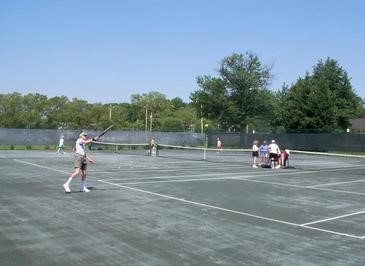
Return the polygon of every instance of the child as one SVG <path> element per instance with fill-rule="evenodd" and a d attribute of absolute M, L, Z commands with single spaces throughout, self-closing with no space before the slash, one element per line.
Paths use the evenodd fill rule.
<path fill-rule="evenodd" d="M 220 139 L 221 138 L 217 138 L 216 143 L 217 154 L 219 154 L 221 151 L 222 147 L 222 143 Z"/>
<path fill-rule="evenodd" d="M 150 141 L 150 146 L 149 144 L 150 148 L 149 155 L 152 156 L 157 156 L 157 142 L 155 137 L 153 137 Z"/>
<path fill-rule="evenodd" d="M 257 159 L 259 155 L 259 152 L 258 141 L 256 140 L 253 141 L 252 154 L 252 166 L 253 168 L 257 168 L 256 161 L 257 163 Z"/>
<path fill-rule="evenodd" d="M 58 148 L 56 153 L 60 153 L 60 151 L 63 155 L 65 153 L 64 148 L 64 136 L 60 136 L 62 137 L 60 138 Z"/>

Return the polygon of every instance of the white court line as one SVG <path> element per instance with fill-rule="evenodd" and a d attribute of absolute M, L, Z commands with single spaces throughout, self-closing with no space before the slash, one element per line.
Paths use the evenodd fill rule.
<path fill-rule="evenodd" d="M 358 239 L 363 239 L 363 237 L 334 231 L 322 229 L 304 225 L 284 221 L 270 218 L 256 215 L 244 212 L 237 211 L 216 206 L 206 204 L 192 201 L 167 195 L 162 194 L 149 191 L 131 187 L 106 181 L 102 180 L 97 180 L 100 182 L 111 185 L 139 192 L 156 196 L 186 203 L 194 205 L 199 206 L 205 207 L 231 213 L 252 217 L 257 219 L 269 221 L 278 223 L 292 226 L 297 227 L 305 228 L 313 230 L 325 232 L 337 235 L 345 236 Z"/>
<path fill-rule="evenodd" d="M 356 195 L 364 196 L 365 194 L 365 193 L 359 192 L 355 192 L 343 190 L 332 189 L 320 188 L 309 188 L 310 189 L 318 190 L 323 191 L 337 192 L 342 193 Z M 302 187 L 304 188 L 308 188 L 308 187 Z"/>
<path fill-rule="evenodd" d="M 325 219 L 315 221 L 302 224 L 300 225 L 304 226 L 320 223 L 328 221 L 335 220 L 351 216 L 354 216 L 360 214 L 365 213 L 365 211 L 360 211 L 358 212 L 352 213 L 344 215 L 333 217 Z"/>
<path fill-rule="evenodd" d="M 305 172 L 296 172 L 292 171 L 294 172 L 278 173 L 262 173 L 264 174 L 259 173 L 249 172 L 248 175 L 244 173 L 215 173 L 201 174 L 197 174 L 181 175 L 161 177 L 162 176 L 149 177 L 137 178 L 139 177 L 133 178 L 114 178 L 106 179 L 104 180 L 111 181 L 119 181 L 140 180 L 161 179 L 166 179 L 183 178 L 187 177 L 190 178 L 195 176 L 199 177 L 206 176 L 226 176 L 228 175 L 227 179 L 231 179 L 234 178 L 230 176 L 234 175 L 233 176 L 237 175 L 242 177 L 242 179 L 246 178 L 259 177 L 274 176 L 278 176 L 294 174 L 300 174 L 311 173 L 311 171 Z"/>
<path fill-rule="evenodd" d="M 308 186 L 308 188 L 313 188 L 325 186 L 329 186 L 343 184 L 356 183 L 361 182 L 365 182 L 365 179 L 360 179 L 362 180 L 347 181 L 339 182 L 329 183 L 325 183 L 316 185 Z"/>
<path fill-rule="evenodd" d="M 169 180 L 151 181 L 130 182 L 124 182 L 121 184 L 126 185 L 145 184 L 166 183 L 185 182 L 203 181 L 220 180 L 235 179 L 232 177 L 213 177 L 209 178 L 201 178 L 187 179 Z M 108 181 L 110 181 L 109 179 Z"/>
<path fill-rule="evenodd" d="M 144 182 L 141 180 L 153 180 L 157 179 L 162 180 L 172 179 L 183 178 L 189 178 L 193 180 L 195 180 L 191 178 L 195 176 L 197 177 L 210 176 L 220 176 L 218 177 L 222 179 L 226 178 L 229 179 L 233 178 L 230 176 L 235 175 L 243 175 L 240 173 L 233 173 L 229 174 L 228 173 L 224 174 L 204 174 L 188 175 L 184 175 L 168 176 L 164 177 L 166 176 L 160 177 L 162 176 L 148 177 L 143 177 L 127 178 L 109 178 L 104 180 L 109 181 L 129 181 L 136 180 L 141 182 L 142 183 Z M 228 176 L 229 177 L 224 177 L 224 176 Z M 160 181 L 155 181 L 158 182 Z"/>
<path fill-rule="evenodd" d="M 362 166 L 357 167 L 351 166 L 345 166 L 347 167 L 332 168 L 328 168 L 315 170 L 318 172 L 328 172 L 339 171 L 356 170 L 364 170 L 365 168 L 364 166 L 360 167 Z"/>
<path fill-rule="evenodd" d="M 223 177 L 222 175 L 224 174 L 215 174 L 216 175 L 220 175 L 220 177 L 200 178 L 179 179 L 175 180 L 165 180 L 167 179 L 171 179 L 185 177 L 192 177 L 193 175 L 185 176 L 177 176 L 163 177 L 141 178 L 138 180 L 157 179 L 162 179 L 159 181 L 147 181 L 127 182 L 130 180 L 134 180 L 139 178 L 127 179 L 103 179 L 106 181 L 128 181 L 121 184 L 125 185 L 144 184 L 165 183 L 184 182 L 205 181 L 230 179 L 233 180 L 241 180 L 245 181 L 261 183 L 272 184 L 283 186 L 287 186 L 301 188 L 307 188 L 304 186 L 296 185 L 280 183 L 267 181 L 263 181 L 248 179 L 250 178 L 254 178 L 259 176 L 255 175 L 245 175 L 245 176 L 241 178 L 232 176 L 232 174 L 226 174 L 230 176 Z M 272 176 L 274 176 L 271 174 L 268 174 L 264 175 L 260 175 L 259 177 Z M 209 175 L 210 174 L 204 174 L 207 176 L 212 176 L 213 174 Z M 196 176 L 203 176 L 201 175 L 195 175 Z M 241 175 L 243 174 L 238 174 Z"/>
<path fill-rule="evenodd" d="M 89 170 L 89 172 L 100 174 L 119 173 L 131 173 L 142 172 L 146 172 L 146 167 L 141 168 L 138 166 L 133 168 L 130 166 L 125 166 L 125 169 L 122 164 L 120 168 L 116 168 L 114 167 L 110 169 L 112 170 L 106 171 L 99 171 Z M 179 170 L 195 170 L 193 171 L 202 170 L 206 170 L 207 168 L 206 166 L 188 167 L 177 167 L 174 164 L 175 168 L 176 169 L 166 168 L 167 169 L 155 168 L 151 167 L 148 172 L 176 172 L 177 168 Z M 245 166 L 239 166 L 235 165 L 234 167 L 220 167 L 222 166 L 213 167 L 209 166 L 209 169 L 216 169 L 223 170 L 227 169 L 231 170 L 234 169 L 236 170 L 241 169 Z M 166 165 L 163 166 L 166 167 Z"/>
<path fill-rule="evenodd" d="M 20 162 L 26 164 L 34 166 L 41 168 L 42 168 L 58 172 L 67 174 L 71 174 L 68 172 L 64 171 L 48 167 L 37 164 L 32 163 L 25 161 L 17 159 L 14 159 L 14 161 Z"/>
<path fill-rule="evenodd" d="M 356 195 L 364 196 L 365 194 L 365 193 L 360 192 L 356 192 L 341 190 L 333 189 L 319 188 L 307 186 L 298 185 L 281 183 L 277 182 L 265 181 L 249 179 L 233 177 L 233 178 L 230 179 L 237 180 L 251 182 L 262 183 L 267 184 L 271 184 L 280 186 L 284 186 L 300 188 L 305 189 L 310 189 L 322 191 L 328 191 L 332 192 L 349 194 Z"/>
<path fill-rule="evenodd" d="M 275 182 L 268 181 L 256 180 L 245 178 L 240 178 L 232 177 L 231 179 L 242 181 L 252 182 L 257 183 L 271 184 L 273 185 L 284 186 L 300 188 L 306 188 L 306 186 L 305 186 L 290 184 Z M 255 177 L 257 176 L 253 176 L 251 177 Z M 267 175 L 270 176 L 272 175 Z"/>

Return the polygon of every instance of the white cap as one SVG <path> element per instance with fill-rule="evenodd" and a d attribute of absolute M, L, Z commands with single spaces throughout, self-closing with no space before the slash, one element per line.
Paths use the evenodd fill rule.
<path fill-rule="evenodd" d="M 273 143 L 275 143 L 275 140 L 270 141 Z"/>
<path fill-rule="evenodd" d="M 80 138 L 82 135 L 87 136 L 87 133 L 84 131 L 82 131 L 79 135 Z"/>

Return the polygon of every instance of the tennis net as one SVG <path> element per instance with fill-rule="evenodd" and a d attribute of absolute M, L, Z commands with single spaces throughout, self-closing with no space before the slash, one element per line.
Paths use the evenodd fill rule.
<path fill-rule="evenodd" d="M 120 143 L 98 142 L 93 142 L 90 147 L 93 151 L 114 153 L 131 155 L 154 156 L 161 158 L 166 158 L 179 160 L 198 161 L 204 161 L 218 163 L 224 163 L 236 165 L 241 165 L 252 166 L 252 153 L 251 149 L 234 149 L 224 148 L 220 150 L 214 148 L 196 147 L 162 144 L 158 144 L 156 150 L 150 149 L 149 143 L 128 144 Z M 291 168 L 304 169 L 316 169 L 351 167 L 363 167 L 365 156 L 361 155 L 337 154 L 333 153 L 313 152 L 306 151 L 290 150 L 290 155 L 287 163 Z M 261 165 L 261 158 L 257 158 L 257 164 Z"/>
<path fill-rule="evenodd" d="M 161 157 L 180 159 L 191 160 L 197 160 L 213 162 L 222 163 L 236 163 L 241 164 L 247 161 L 251 154 L 250 150 L 246 149 L 222 149 L 218 150 L 215 148 L 195 147 L 187 146 L 179 146 L 175 145 L 159 144 L 158 147 L 158 156 Z"/>
<path fill-rule="evenodd" d="M 212 148 L 185 146 L 162 144 L 158 144 L 156 149 L 150 148 L 148 143 L 129 144 L 121 143 L 99 142 L 93 142 L 90 146 L 90 150 L 97 152 L 113 153 L 133 155 L 137 155 L 154 156 L 164 158 L 168 158 L 184 160 L 219 162 L 240 163 L 247 161 L 251 154 L 250 150 L 244 149 L 223 149 L 219 150 Z"/>
<path fill-rule="evenodd" d="M 145 143 L 128 144 L 122 143 L 100 142 L 92 142 L 90 146 L 89 145 L 90 150 L 94 151 L 95 152 L 99 152 L 124 154 L 133 155 L 150 155 L 149 152 L 149 144 Z"/>

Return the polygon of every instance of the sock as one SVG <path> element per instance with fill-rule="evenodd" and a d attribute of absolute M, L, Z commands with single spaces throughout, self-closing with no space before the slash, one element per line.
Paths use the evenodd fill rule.
<path fill-rule="evenodd" d="M 84 180 L 81 180 L 80 186 L 80 190 L 83 191 L 84 190 L 85 182 Z"/>
<path fill-rule="evenodd" d="M 65 184 L 68 186 L 69 186 L 69 185 L 72 180 L 71 176 Z"/>

